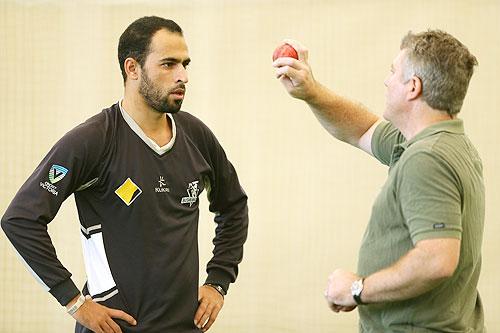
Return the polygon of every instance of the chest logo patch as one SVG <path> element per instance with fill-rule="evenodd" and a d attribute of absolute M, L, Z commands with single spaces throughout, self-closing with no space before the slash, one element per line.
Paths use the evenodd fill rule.
<path fill-rule="evenodd" d="M 163 176 L 159 176 L 159 180 L 158 181 L 159 185 L 160 186 L 155 188 L 155 192 L 158 193 L 170 192 L 170 189 L 167 185 Z"/>
<path fill-rule="evenodd" d="M 129 207 L 142 192 L 142 190 L 129 178 L 127 178 L 123 184 L 115 190 L 115 194 Z"/>
<path fill-rule="evenodd" d="M 199 181 L 193 181 L 188 184 L 188 186 L 187 190 L 188 196 L 186 197 L 182 197 L 181 202 L 181 204 L 189 204 L 190 207 L 196 202 L 198 198 L 199 190 L 198 185 Z"/>
<path fill-rule="evenodd" d="M 64 178 L 68 171 L 68 169 L 62 166 L 54 164 L 50 169 L 49 172 L 49 180 L 51 184 L 55 184 L 56 183 Z"/>

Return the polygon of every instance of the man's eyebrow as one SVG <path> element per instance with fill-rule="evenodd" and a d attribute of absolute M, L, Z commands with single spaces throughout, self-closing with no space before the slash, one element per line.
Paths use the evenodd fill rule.
<path fill-rule="evenodd" d="M 181 59 L 173 57 L 168 57 L 160 60 L 161 63 L 169 62 L 180 63 L 182 62 L 185 65 L 189 64 L 191 61 L 190 57 L 182 61 L 181 60 Z"/>

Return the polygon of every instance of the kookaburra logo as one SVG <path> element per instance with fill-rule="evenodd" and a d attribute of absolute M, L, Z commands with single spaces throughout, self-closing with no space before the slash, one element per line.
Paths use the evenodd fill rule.
<path fill-rule="evenodd" d="M 158 179 L 159 187 L 156 187 L 155 190 L 156 193 L 166 193 L 170 192 L 170 189 L 167 185 L 163 176 L 159 176 L 159 181 Z"/>
<path fill-rule="evenodd" d="M 181 204 L 187 204 L 191 207 L 193 203 L 195 203 L 198 197 L 199 191 L 198 185 L 199 181 L 194 181 L 190 183 L 189 182 L 187 190 L 188 196 L 181 199 Z"/>
<path fill-rule="evenodd" d="M 159 176 L 159 182 L 158 180 L 159 184 L 159 188 L 160 187 L 166 186 L 166 183 L 164 182 L 164 178 L 163 176 Z"/>

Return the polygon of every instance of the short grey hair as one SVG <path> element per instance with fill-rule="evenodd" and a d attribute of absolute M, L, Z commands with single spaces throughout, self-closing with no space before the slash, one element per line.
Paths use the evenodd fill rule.
<path fill-rule="evenodd" d="M 432 108 L 446 112 L 451 115 L 457 114 L 462 106 L 474 68 L 478 64 L 477 60 L 461 42 L 451 35 L 441 30 L 429 30 L 416 34 L 409 32 L 402 40 L 400 49 L 406 51 L 406 59 L 404 67 L 404 78 L 406 82 L 415 75 L 422 81 L 422 98 Z"/>

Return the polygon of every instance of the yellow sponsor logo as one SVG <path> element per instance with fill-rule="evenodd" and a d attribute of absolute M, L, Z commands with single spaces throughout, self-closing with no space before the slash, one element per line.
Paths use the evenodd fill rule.
<path fill-rule="evenodd" d="M 115 190 L 115 194 L 128 206 L 130 206 L 133 202 L 142 192 L 142 190 L 129 178 L 127 178 L 123 184 Z"/>

